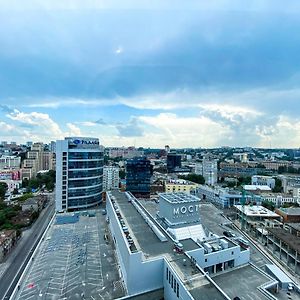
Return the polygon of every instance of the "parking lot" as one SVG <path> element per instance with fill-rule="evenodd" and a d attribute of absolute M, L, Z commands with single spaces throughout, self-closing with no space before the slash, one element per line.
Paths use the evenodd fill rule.
<path fill-rule="evenodd" d="M 64 220 L 58 220 L 51 227 L 38 250 L 37 254 L 32 258 L 30 268 L 26 273 L 15 299 L 26 300 L 35 299 L 114 299 L 124 295 L 123 285 L 119 274 L 118 267 L 113 246 L 109 238 L 105 218 L 100 211 L 93 211 L 91 214 L 81 215 L 72 220 L 72 214 L 65 214 L 67 224 L 64 224 Z M 108 239 L 104 239 L 105 235 Z"/>

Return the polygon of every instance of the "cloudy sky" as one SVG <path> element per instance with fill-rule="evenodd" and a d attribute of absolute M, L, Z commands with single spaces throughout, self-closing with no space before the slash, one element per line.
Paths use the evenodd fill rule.
<path fill-rule="evenodd" d="M 247 7 L 244 1 L 191 1 L 168 0 L 163 1 L 123 0 L 116 1 L 76 0 L 0 0 L 0 139 L 19 142 L 34 141 L 47 142 L 67 136 L 97 136 L 105 146 L 135 146 L 163 147 L 166 143 L 173 147 L 212 147 L 219 146 L 300 147 L 300 4 L 298 0 L 247 1 Z"/>

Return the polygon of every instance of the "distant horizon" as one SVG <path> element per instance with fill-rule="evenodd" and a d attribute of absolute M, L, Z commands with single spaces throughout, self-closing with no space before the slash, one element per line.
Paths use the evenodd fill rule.
<path fill-rule="evenodd" d="M 242 146 L 226 146 L 206 147 L 200 147 L 202 146 L 194 147 L 173 147 L 169 145 L 167 146 L 170 146 L 170 150 L 174 150 L 174 149 L 178 150 L 191 149 L 203 149 L 203 150 L 228 148 L 232 149 L 237 148 L 249 148 L 253 149 L 272 150 L 300 150 L 300 147 L 296 148 L 290 147 L 292 148 L 282 148 L 278 147 L 274 148 L 274 147 L 269 148 L 265 147 Z M 99 139 L 100 146 L 102 146 L 105 148 L 115 148 L 113 147 L 119 148 L 123 148 L 121 147 L 127 148 L 131 147 L 149 149 L 160 149 L 164 150 L 167 145 L 167 144 L 161 147 L 154 146 L 156 147 L 139 146 L 129 145 L 130 146 L 122 145 L 113 146 L 103 145 L 101 142 L 101 138 L 97 137 L 89 137 L 91 138 L 95 138 Z M 37 143 L 41 143 L 45 144 L 50 145 L 52 141 L 56 142 L 56 140 L 48 141 L 50 142 L 34 141 L 26 141 L 25 143 L 21 142 L 19 143 L 16 141 L 10 141 L 0 140 L 0 146 L 2 146 L 2 142 L 7 142 L 8 145 L 11 145 L 11 142 L 16 143 L 16 145 L 26 145 L 27 142 Z M 86 138 L 88 137 L 82 136 L 76 136 L 79 137 Z M 67 137 L 62 138 L 63 139 Z"/>

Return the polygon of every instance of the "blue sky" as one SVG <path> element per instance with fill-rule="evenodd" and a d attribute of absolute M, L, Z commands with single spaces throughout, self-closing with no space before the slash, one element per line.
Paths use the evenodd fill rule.
<path fill-rule="evenodd" d="M 182 1 L 144 1 L 112 1 L 22 0 L 0 0 L 0 140 L 23 142 L 31 140 L 48 142 L 69 135 L 97 136 L 105 146 L 129 146 L 162 147 L 166 144 L 176 147 L 211 147 L 220 146 L 299 147 L 300 137 L 300 6 L 299 1 L 248 1 L 246 8 L 243 1 Z"/>

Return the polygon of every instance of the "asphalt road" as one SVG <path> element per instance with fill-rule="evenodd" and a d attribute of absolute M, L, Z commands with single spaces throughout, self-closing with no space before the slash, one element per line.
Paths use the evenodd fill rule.
<path fill-rule="evenodd" d="M 15 251 L 17 251 L 15 258 L 11 264 L 8 268 L 4 273 L 0 281 L 0 299 L 8 299 L 12 293 L 14 288 L 18 281 L 30 258 L 30 257 L 39 241 L 39 240 L 53 215 L 55 206 L 52 195 L 51 198 L 47 206 L 36 221 L 32 226 L 31 230 L 31 234 L 24 243 L 22 247 L 16 247 Z"/>

